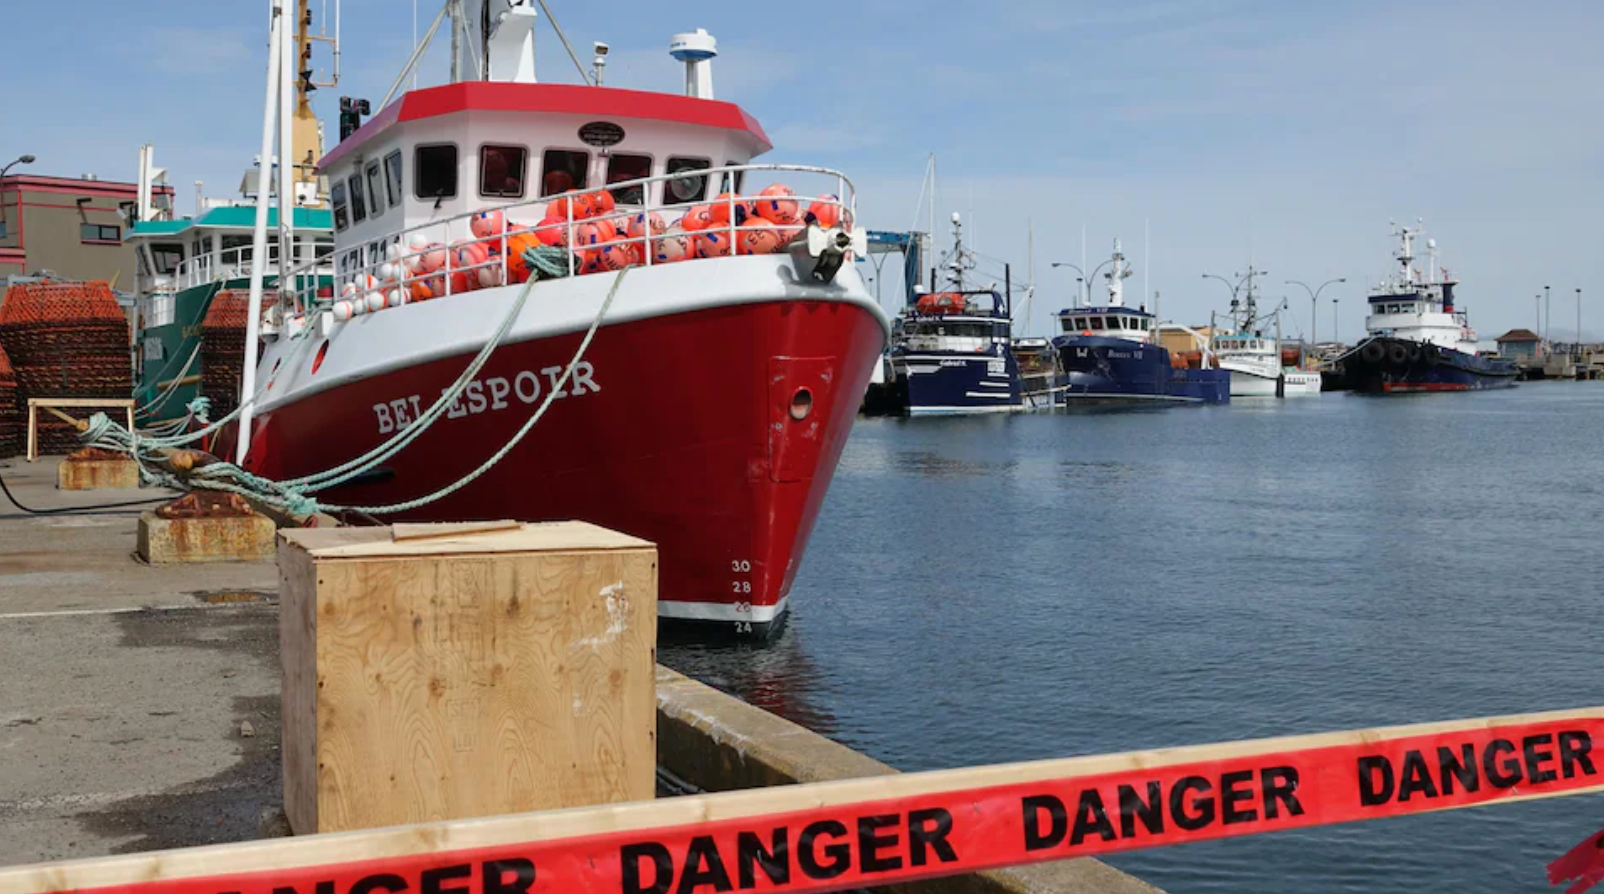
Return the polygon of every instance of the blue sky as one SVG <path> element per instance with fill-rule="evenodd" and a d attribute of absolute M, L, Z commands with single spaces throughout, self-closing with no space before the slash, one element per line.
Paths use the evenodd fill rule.
<path fill-rule="evenodd" d="M 714 75 L 719 97 L 740 102 L 764 124 L 777 146 L 769 159 L 837 166 L 858 182 L 864 219 L 877 228 L 909 228 L 927 155 L 938 155 L 938 217 L 964 212 L 982 253 L 1013 262 L 1017 281 L 1026 279 L 1026 232 L 1034 224 L 1038 294 L 1030 329 L 1045 332 L 1049 311 L 1071 301 L 1073 279 L 1047 261 L 1078 261 L 1084 224 L 1094 265 L 1119 234 L 1137 269 L 1128 295 L 1141 295 L 1145 265 L 1166 317 L 1200 323 L 1229 299 L 1224 286 L 1200 276 L 1264 266 L 1269 296 L 1292 298 L 1289 329 L 1307 328 L 1310 302 L 1285 279 L 1350 278 L 1326 291 L 1318 327 L 1330 336 L 1332 295 L 1339 296 L 1340 334 L 1350 340 L 1360 333 L 1363 287 L 1391 270 L 1388 221 L 1423 219 L 1462 284 L 1461 299 L 1484 337 L 1536 322 L 1533 295 L 1553 285 L 1555 335 L 1574 330 L 1574 288 L 1584 287 L 1584 334 L 1604 338 L 1598 207 L 1604 207 L 1604 8 L 1596 0 L 1294 3 L 1251 0 L 929 3 L 865 0 L 825 15 L 791 3 L 549 2 L 575 45 L 612 44 L 611 85 L 676 91 L 679 69 L 665 54 L 669 34 L 701 26 L 721 42 Z M 186 210 L 197 178 L 214 194 L 232 194 L 259 141 L 267 0 L 148 0 L 75 5 L 6 3 L 6 31 L 23 35 L 0 60 L 8 95 L 0 155 L 37 154 L 36 173 L 132 178 L 138 144 L 153 141 Z M 319 101 L 327 121 L 339 93 L 380 99 L 411 48 L 411 0 L 346 0 L 344 83 Z M 542 77 L 570 82 L 576 75 L 545 23 L 539 33 Z M 426 80 L 444 73 L 443 51 L 426 64 Z M 425 26 L 437 0 L 418 0 Z"/>

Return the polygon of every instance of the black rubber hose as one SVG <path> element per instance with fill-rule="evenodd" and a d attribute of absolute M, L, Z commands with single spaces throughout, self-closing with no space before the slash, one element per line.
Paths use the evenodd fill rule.
<path fill-rule="evenodd" d="M 70 514 L 101 514 L 108 510 L 124 509 L 126 511 L 107 514 L 130 514 L 125 507 L 143 506 L 153 503 L 168 502 L 172 497 L 149 498 L 141 500 L 76 507 L 67 507 L 52 509 L 37 509 L 26 506 L 19 501 L 9 489 L 2 475 L 0 477 L 0 488 L 9 502 L 27 515 L 48 516 Z M 0 518 L 18 518 L 23 516 L 11 515 Z"/>

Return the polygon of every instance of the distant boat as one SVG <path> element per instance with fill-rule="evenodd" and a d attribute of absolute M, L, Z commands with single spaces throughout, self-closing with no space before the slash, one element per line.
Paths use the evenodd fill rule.
<path fill-rule="evenodd" d="M 960 415 L 1019 412 L 1023 407 L 1018 364 L 1011 350 L 1012 325 L 1007 300 L 992 289 L 965 289 L 964 274 L 974 263 L 963 242 L 961 224 L 957 214 L 953 214 L 954 246 L 949 265 L 954 290 L 920 295 L 898 320 L 890 355 L 894 375 L 893 400 L 906 415 Z"/>
<path fill-rule="evenodd" d="M 1267 319 L 1258 313 L 1254 279 L 1257 274 L 1251 267 L 1245 280 L 1246 300 L 1240 304 L 1234 296 L 1231 304 L 1230 317 L 1234 331 L 1222 334 L 1211 326 L 1212 353 L 1217 367 L 1230 373 L 1230 392 L 1232 397 L 1283 397 L 1321 393 L 1321 377 L 1319 373 L 1287 365 L 1284 361 L 1280 331 L 1280 310 L 1272 314 L 1275 331 L 1273 339 L 1265 333 Z"/>
<path fill-rule="evenodd" d="M 1232 397 L 1269 397 L 1320 394 L 1322 378 L 1318 372 L 1284 366 L 1278 340 L 1255 332 L 1215 336 L 1213 351 L 1218 367 L 1231 373 L 1230 393 Z"/>
<path fill-rule="evenodd" d="M 1158 319 L 1143 307 L 1125 307 L 1122 281 L 1131 274 L 1117 238 L 1114 243 L 1113 270 L 1106 274 L 1109 295 L 1106 305 L 1073 307 L 1058 312 L 1062 333 L 1052 339 L 1060 369 L 1055 402 L 1064 407 L 1104 404 L 1225 403 L 1230 399 L 1230 374 L 1222 370 L 1173 368 L 1169 351 L 1154 340 Z"/>
<path fill-rule="evenodd" d="M 1391 394 L 1464 391 L 1514 387 L 1518 369 L 1513 361 L 1477 354 L 1477 336 L 1463 311 L 1456 309 L 1454 291 L 1458 282 L 1436 267 L 1436 240 L 1427 240 L 1428 270 L 1424 277 L 1412 266 L 1415 259 L 1413 245 L 1422 230 L 1403 226 L 1395 232 L 1402 242 L 1396 257 L 1401 267 L 1398 278 L 1386 281 L 1368 298 L 1370 312 L 1366 320 L 1367 337 L 1338 359 L 1346 387 L 1364 394 Z"/>

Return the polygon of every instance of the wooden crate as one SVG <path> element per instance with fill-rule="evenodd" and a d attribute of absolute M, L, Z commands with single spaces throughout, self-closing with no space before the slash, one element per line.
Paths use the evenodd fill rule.
<path fill-rule="evenodd" d="M 657 557 L 654 544 L 584 523 L 541 523 L 284 530 L 279 536 L 285 810 L 297 835 L 649 799 L 655 786 L 655 664 Z"/>

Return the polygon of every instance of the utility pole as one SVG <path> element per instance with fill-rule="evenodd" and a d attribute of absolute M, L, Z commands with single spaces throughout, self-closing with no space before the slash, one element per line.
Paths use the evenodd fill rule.
<path fill-rule="evenodd" d="M 1332 333 L 1333 341 L 1340 343 L 1340 339 L 1338 329 L 1338 306 L 1339 298 L 1335 296 L 1332 300 L 1333 304 L 1333 329 Z"/>
<path fill-rule="evenodd" d="M 1575 348 L 1576 356 L 1579 362 L 1582 355 L 1581 314 L 1581 287 L 1575 288 L 1576 296 L 1576 325 Z"/>
<path fill-rule="evenodd" d="M 1544 320 L 1545 326 L 1542 335 L 1545 342 L 1551 341 L 1551 325 L 1552 319 L 1551 314 L 1550 291 L 1550 286 L 1544 285 Z"/>

